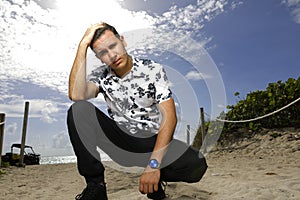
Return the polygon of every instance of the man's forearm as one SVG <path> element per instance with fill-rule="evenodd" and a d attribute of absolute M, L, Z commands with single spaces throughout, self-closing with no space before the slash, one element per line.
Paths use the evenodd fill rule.
<path fill-rule="evenodd" d="M 87 85 L 86 82 L 86 56 L 88 44 L 83 44 L 81 43 L 78 48 L 77 52 L 71 71 L 69 79 L 69 98 L 72 100 L 81 100 L 86 98 Z"/>
<path fill-rule="evenodd" d="M 69 82 L 69 98 L 74 101 L 81 100 L 83 100 L 91 98 L 96 97 L 99 90 L 98 89 L 95 85 L 86 81 L 86 60 L 87 50 L 93 37 L 95 32 L 98 28 L 103 27 L 103 23 L 97 23 L 88 28 L 85 33 L 79 44 L 75 59 L 70 73 Z"/>
<path fill-rule="evenodd" d="M 174 122 L 170 122 L 165 125 L 168 128 L 163 128 L 159 131 L 154 149 L 153 148 L 153 152 L 151 156 L 151 159 L 155 159 L 160 163 L 161 163 L 166 152 L 169 144 L 173 137 L 174 129 L 175 131 L 176 122 L 172 121 Z"/>
<path fill-rule="evenodd" d="M 151 158 L 155 159 L 160 163 L 161 163 L 166 152 L 169 144 L 173 137 L 174 132 L 176 127 L 177 121 L 176 113 L 174 104 L 173 99 L 170 99 L 169 102 L 163 102 L 164 105 L 160 108 L 162 112 L 162 120 L 161 124 L 157 138 L 156 143 L 154 147 L 153 152 L 151 156 Z"/>

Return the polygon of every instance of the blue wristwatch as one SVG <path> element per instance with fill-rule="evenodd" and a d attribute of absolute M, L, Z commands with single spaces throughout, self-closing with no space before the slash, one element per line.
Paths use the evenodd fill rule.
<path fill-rule="evenodd" d="M 159 169 L 160 165 L 160 163 L 155 159 L 151 159 L 149 162 L 149 164 L 150 168 L 155 169 Z"/>

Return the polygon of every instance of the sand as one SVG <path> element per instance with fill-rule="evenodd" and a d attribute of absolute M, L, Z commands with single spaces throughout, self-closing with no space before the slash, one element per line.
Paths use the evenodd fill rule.
<path fill-rule="evenodd" d="M 209 167 L 204 177 L 200 182 L 191 184 L 183 183 L 169 183 L 166 192 L 169 199 L 188 199 L 216 199 L 221 200 L 256 199 L 276 199 L 281 200 L 300 199 L 300 131 L 280 131 L 278 135 L 273 132 L 268 133 L 244 140 L 226 148 L 222 148 L 207 155 L 207 160 Z M 80 193 L 85 186 L 84 179 L 78 174 L 76 164 L 73 163 L 69 164 L 44 165 L 34 166 L 27 166 L 24 168 L 13 167 L 1 169 L 7 173 L 0 175 L 0 199 L 7 200 L 34 200 L 38 199 L 49 200 L 71 200 L 75 198 L 76 194 Z M 106 163 L 106 179 L 109 199 L 114 200 L 143 200 L 148 198 L 138 192 L 138 185 L 140 170 L 136 169 L 130 169 L 135 172 L 121 171 L 115 169 L 110 163 Z"/>

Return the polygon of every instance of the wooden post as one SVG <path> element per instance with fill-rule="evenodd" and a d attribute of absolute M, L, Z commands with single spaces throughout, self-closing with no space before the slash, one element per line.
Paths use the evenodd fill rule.
<path fill-rule="evenodd" d="M 190 125 L 187 125 L 187 144 L 190 145 Z"/>
<path fill-rule="evenodd" d="M 205 126 L 204 113 L 204 109 L 202 106 L 200 109 L 201 124 L 202 140 L 202 145 L 201 145 L 203 148 L 204 154 L 206 151 L 205 144 L 204 140 L 205 142 L 205 137 L 206 135 L 205 130 Z"/>
<path fill-rule="evenodd" d="M 4 132 L 5 118 L 5 113 L 0 113 L 0 155 L 1 157 L 2 156 L 3 140 L 4 136 Z M 2 158 L 0 157 L 0 168 L 2 165 Z"/>
<path fill-rule="evenodd" d="M 20 154 L 19 165 L 20 167 L 24 167 L 24 152 L 26 137 L 27 123 L 28 119 L 29 103 L 27 100 L 25 103 L 25 107 L 23 123 L 22 136 L 21 147 Z"/>

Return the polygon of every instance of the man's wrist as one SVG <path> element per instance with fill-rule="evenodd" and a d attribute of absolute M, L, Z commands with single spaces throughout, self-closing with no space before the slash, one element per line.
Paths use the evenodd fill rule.
<path fill-rule="evenodd" d="M 162 164 L 156 159 L 150 159 L 148 164 L 151 169 L 159 169 L 160 168 L 160 164 Z"/>
<path fill-rule="evenodd" d="M 87 49 L 89 47 L 89 43 L 87 41 L 83 41 L 83 39 L 79 44 L 79 48 Z"/>

